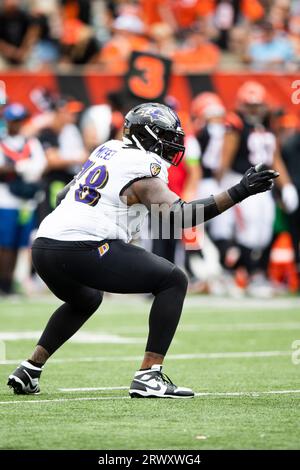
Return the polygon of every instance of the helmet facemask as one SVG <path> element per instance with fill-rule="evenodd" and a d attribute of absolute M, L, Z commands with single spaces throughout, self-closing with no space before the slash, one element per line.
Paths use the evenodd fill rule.
<path fill-rule="evenodd" d="M 182 159 L 185 151 L 184 140 L 184 132 L 180 127 L 176 130 L 166 130 L 158 126 L 154 126 L 151 128 L 147 125 L 143 128 L 145 128 L 149 135 L 149 137 L 139 136 L 138 132 L 131 135 L 136 144 L 140 144 L 143 149 L 155 153 L 174 166 L 178 166 Z"/>
<path fill-rule="evenodd" d="M 153 130 L 156 135 L 157 133 L 158 140 L 154 143 L 153 147 L 148 150 L 158 154 L 162 158 L 174 166 L 178 166 L 182 159 L 184 155 L 185 150 L 184 143 L 184 133 L 182 129 L 172 130 L 167 130 L 156 127 Z"/>

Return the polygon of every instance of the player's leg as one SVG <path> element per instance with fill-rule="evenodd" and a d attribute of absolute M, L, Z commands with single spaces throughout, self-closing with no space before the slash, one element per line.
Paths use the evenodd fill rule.
<path fill-rule="evenodd" d="M 53 314 L 50 318 L 46 327 L 38 343 L 50 356 L 64 343 L 79 330 L 79 329 L 98 308 L 102 302 L 103 294 L 98 290 L 87 286 L 73 279 L 72 276 L 65 272 L 64 265 L 66 256 L 63 250 L 56 251 L 52 250 L 42 249 L 35 244 L 32 251 L 34 265 L 37 271 L 49 288 L 57 297 L 65 302 Z M 77 262 L 77 251 L 71 251 L 74 263 L 77 263 L 85 273 L 88 269 L 88 265 L 81 256 Z M 37 351 L 32 358 L 33 361 L 37 359 Z"/>
<path fill-rule="evenodd" d="M 193 393 L 188 389 L 183 389 L 167 382 L 161 372 L 161 364 L 172 340 L 180 317 L 187 286 L 187 280 L 185 274 L 178 268 L 171 263 L 146 251 L 119 241 L 112 241 L 99 247 L 75 252 L 72 242 L 66 250 L 47 250 L 45 245 L 39 249 L 33 248 L 33 260 L 38 272 L 55 294 L 67 302 L 53 314 L 39 342 L 37 349 L 31 359 L 32 367 L 37 367 L 65 341 L 72 335 L 65 330 L 66 319 L 73 325 L 72 334 L 79 328 L 95 309 L 95 305 L 89 305 L 90 310 L 86 310 L 88 302 L 84 301 L 79 310 L 78 299 L 74 298 L 76 291 L 82 295 L 77 287 L 86 285 L 90 292 L 98 292 L 102 290 L 110 292 L 127 293 L 152 292 L 155 296 L 149 319 L 149 334 L 145 356 L 141 369 L 150 369 L 148 374 L 142 373 L 143 377 L 147 377 L 150 381 L 159 382 L 158 388 L 152 389 L 150 396 L 192 397 Z M 149 390 L 138 378 L 142 396 L 149 396 Z M 66 297 L 66 285 L 71 298 Z M 78 320 L 74 322 L 73 316 L 77 316 Z"/>
<path fill-rule="evenodd" d="M 64 260 L 63 252 L 49 250 L 45 249 L 33 249 L 33 260 L 38 273 L 56 296 L 65 302 L 52 314 L 39 340 L 35 349 L 29 359 L 21 364 L 9 377 L 8 385 L 12 387 L 15 393 L 22 394 L 34 394 L 39 393 L 39 379 L 44 365 L 50 356 L 63 344 L 79 330 L 80 328 L 97 309 L 102 301 L 102 292 L 95 289 L 84 286 L 65 275 L 62 268 Z M 76 259 L 76 251 L 72 254 Z M 88 267 L 83 265 L 83 269 Z"/>
<path fill-rule="evenodd" d="M 239 205 L 240 215 L 239 223 L 237 225 L 236 239 L 240 246 L 246 267 L 249 273 L 250 281 L 247 288 L 248 295 L 268 297 L 274 294 L 273 288 L 268 281 L 266 269 L 267 264 L 263 258 L 264 251 L 268 248 L 272 240 L 273 234 L 273 227 L 275 215 L 275 205 L 271 194 L 266 192 L 244 201 Z"/>
<path fill-rule="evenodd" d="M 166 380 L 161 371 L 161 366 L 175 333 L 180 317 L 187 288 L 187 279 L 183 271 L 168 261 L 133 245 L 129 245 L 117 240 L 102 243 L 100 247 L 91 249 L 90 252 L 81 255 L 89 267 L 88 272 L 82 269 L 78 258 L 76 263 L 71 255 L 66 262 L 66 269 L 74 279 L 91 287 L 109 292 L 120 293 L 151 293 L 155 296 L 149 316 L 149 332 L 145 355 L 140 369 L 136 374 L 131 390 L 133 396 L 147 396 L 186 398 L 194 396 L 191 390 L 178 387 Z"/>

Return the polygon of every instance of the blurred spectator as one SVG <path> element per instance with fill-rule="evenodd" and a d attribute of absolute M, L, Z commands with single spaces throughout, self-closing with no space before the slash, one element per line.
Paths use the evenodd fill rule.
<path fill-rule="evenodd" d="M 29 57 L 28 64 L 29 68 L 37 68 L 46 65 L 53 65 L 58 61 L 59 55 L 58 32 L 58 19 L 55 26 L 55 16 L 57 19 L 59 11 L 55 3 L 51 2 L 46 3 L 39 0 L 34 0 L 30 2 L 31 6 L 30 12 L 33 21 L 38 30 L 38 37 L 36 42 Z"/>
<path fill-rule="evenodd" d="M 199 72 L 207 72 L 215 70 L 217 68 L 220 58 L 220 53 L 219 48 L 207 39 L 206 30 L 206 23 L 204 22 L 195 26 L 186 33 L 186 39 L 182 48 L 179 49 L 173 54 L 172 59 L 174 60 L 175 70 L 180 73 Z"/>
<path fill-rule="evenodd" d="M 26 60 L 38 38 L 39 34 L 39 26 L 28 13 L 21 8 L 19 0 L 3 0 L 0 12 L 0 53 L 5 62 L 16 65 L 23 64 Z"/>
<path fill-rule="evenodd" d="M 75 124 L 77 120 L 78 114 L 83 108 L 83 104 L 69 97 L 62 97 L 55 102 L 53 113 L 53 119 L 50 126 L 42 130 L 39 135 L 39 138 L 45 151 L 47 162 L 47 167 L 44 175 L 43 182 L 46 196 L 40 208 L 40 218 L 42 219 L 52 211 L 55 206 L 57 193 L 66 185 L 79 170 L 82 164 L 87 158 L 87 154 L 85 150 L 80 132 Z"/>
<path fill-rule="evenodd" d="M 212 14 L 215 8 L 215 1 L 213 0 L 169 0 L 168 4 L 174 18 L 173 23 L 177 30 L 185 30 L 190 28 L 200 19 Z"/>
<path fill-rule="evenodd" d="M 145 26 L 142 20 L 136 16 L 128 15 L 120 16 L 113 22 L 113 33 L 112 37 L 104 46 L 100 54 L 99 59 L 100 63 L 109 67 L 111 71 L 118 72 L 125 72 L 127 68 L 127 62 L 130 55 L 133 50 L 138 51 L 149 51 L 151 47 L 150 41 L 145 35 Z"/>
<path fill-rule="evenodd" d="M 62 33 L 60 38 L 61 54 L 61 63 L 66 64 L 86 64 L 95 61 L 99 50 L 99 45 L 96 39 L 92 28 L 81 20 L 79 16 L 80 10 L 80 2 L 76 1 L 67 1 L 65 8 L 61 8 L 62 20 Z"/>
<path fill-rule="evenodd" d="M 242 67 L 247 52 L 249 29 L 244 25 L 242 26 L 236 26 L 231 29 L 229 33 L 228 42 L 228 50 L 227 54 L 223 54 L 222 61 L 223 66 L 226 62 L 227 67 L 233 70 L 233 68 Z"/>
<path fill-rule="evenodd" d="M 298 0 L 291 0 L 291 13 L 294 15 L 299 15 L 300 13 L 300 5 Z"/>
<path fill-rule="evenodd" d="M 258 30 L 258 38 L 251 41 L 249 45 L 246 61 L 250 64 L 251 68 L 258 70 L 277 70 L 284 69 L 289 63 L 293 61 L 294 57 L 293 45 L 292 44 L 288 37 L 280 35 L 277 31 L 275 31 L 273 26 L 270 22 L 266 22 L 261 24 Z"/>
<path fill-rule="evenodd" d="M 149 29 L 153 24 L 158 23 L 165 23 L 172 27 L 172 29 L 176 29 L 175 19 L 170 8 L 169 0 L 140 0 L 139 2 L 140 8 L 141 6 L 140 16 L 143 20 Z"/>
<path fill-rule="evenodd" d="M 0 294 L 10 294 L 13 290 L 13 275 L 19 249 L 23 247 L 29 247 L 29 240 L 31 232 L 34 227 L 34 210 L 36 206 L 34 199 L 39 189 L 39 181 L 46 164 L 44 152 L 38 140 L 34 138 L 27 139 L 20 133 L 21 127 L 28 115 L 26 110 L 20 103 L 12 103 L 4 109 L 3 116 L 7 126 L 7 136 L 0 139 Z"/>
<path fill-rule="evenodd" d="M 217 30 L 217 44 L 225 51 L 228 47 L 229 33 L 233 27 L 240 25 L 246 29 L 246 24 L 245 20 L 248 22 L 255 22 L 263 19 L 264 12 L 264 8 L 259 0 L 219 0 L 215 2 L 215 9 L 213 17 L 213 23 Z"/>
<path fill-rule="evenodd" d="M 77 18 L 82 22 L 87 24 L 91 24 L 91 19 L 92 2 L 89 0 L 60 0 L 62 7 L 63 15 L 68 17 Z"/>
<path fill-rule="evenodd" d="M 176 49 L 176 41 L 173 32 L 172 28 L 166 23 L 154 23 L 149 30 L 149 34 L 153 43 L 152 44 L 152 51 L 160 55 L 164 56 L 169 57 L 173 55 Z"/>
<path fill-rule="evenodd" d="M 298 70 L 300 65 L 300 15 L 296 16 L 294 16 L 290 18 L 289 25 L 289 38 L 293 46 L 294 54 L 295 69 Z"/>
<path fill-rule="evenodd" d="M 291 4 L 290 0 L 276 0 L 272 2 L 268 18 L 270 22 L 276 30 L 280 31 L 287 31 L 290 17 L 291 10 Z"/>

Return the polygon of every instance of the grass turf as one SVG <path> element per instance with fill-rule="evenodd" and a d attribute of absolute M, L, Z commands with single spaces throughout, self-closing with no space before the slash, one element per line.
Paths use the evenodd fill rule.
<path fill-rule="evenodd" d="M 165 372 L 179 385 L 190 386 L 197 392 L 208 393 L 190 400 L 129 400 L 127 390 L 64 391 L 60 388 L 120 387 L 129 385 L 134 371 L 138 368 L 147 329 L 147 315 L 150 304 L 136 297 L 106 298 L 100 309 L 85 325 L 81 332 L 116 335 L 118 339 L 128 339 L 129 343 L 115 343 L 69 342 L 57 352 L 44 371 L 41 384 L 42 392 L 39 396 L 15 396 L 5 385 L 8 374 L 16 367 L 3 361 L 0 367 L 0 449 L 251 449 L 300 449 L 300 392 L 273 394 L 260 392 L 300 390 L 300 367 L 293 364 L 291 358 L 293 341 L 300 339 L 300 323 L 297 303 L 288 301 L 279 305 L 275 302 L 211 301 L 200 298 L 188 299 L 179 329 L 165 364 Z M 40 332 L 57 303 L 53 301 L 25 301 L 0 301 L 0 332 Z M 33 339 L 5 340 L 6 358 L 9 362 L 28 357 L 35 343 Z M 247 356 L 225 354 L 239 352 L 251 353 Z M 221 395 L 228 392 L 245 392 L 240 395 Z M 258 354 L 267 351 L 274 351 L 272 356 Z"/>

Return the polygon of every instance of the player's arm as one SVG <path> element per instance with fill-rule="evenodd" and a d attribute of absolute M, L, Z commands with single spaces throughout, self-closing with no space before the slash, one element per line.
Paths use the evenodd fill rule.
<path fill-rule="evenodd" d="M 241 136 L 241 132 L 244 125 L 239 115 L 233 112 L 234 113 L 229 113 L 226 117 L 226 133 L 225 131 L 221 154 L 220 163 L 216 176 L 220 180 L 224 175 L 232 166 L 232 164 L 238 152 L 240 146 Z"/>
<path fill-rule="evenodd" d="M 172 192 L 164 182 L 158 178 L 148 178 L 134 183 L 131 188 L 133 194 L 128 199 L 127 204 L 131 205 L 135 203 L 142 203 L 150 210 L 153 205 L 163 208 L 169 205 L 170 211 L 181 211 L 183 216 L 184 224 L 185 229 L 196 225 L 196 221 L 202 218 L 201 222 L 206 221 L 218 215 L 236 204 L 228 192 L 224 192 L 208 198 L 196 200 L 188 203 L 182 201 L 176 193 Z M 166 213 L 163 209 L 162 211 L 166 216 Z"/>
<path fill-rule="evenodd" d="M 181 200 L 176 193 L 170 191 L 166 184 L 158 178 L 146 178 L 135 182 L 123 193 L 127 198 L 127 204 L 142 203 L 150 210 L 152 205 L 169 206 L 170 211 L 174 212 L 178 211 L 182 212 L 183 228 L 191 227 L 215 217 L 241 201 L 252 195 L 269 190 L 273 187 L 273 179 L 279 176 L 279 173 L 272 170 L 265 170 L 260 166 L 256 167 L 251 167 L 245 174 L 240 182 L 227 190 L 217 195 L 187 203 Z"/>

